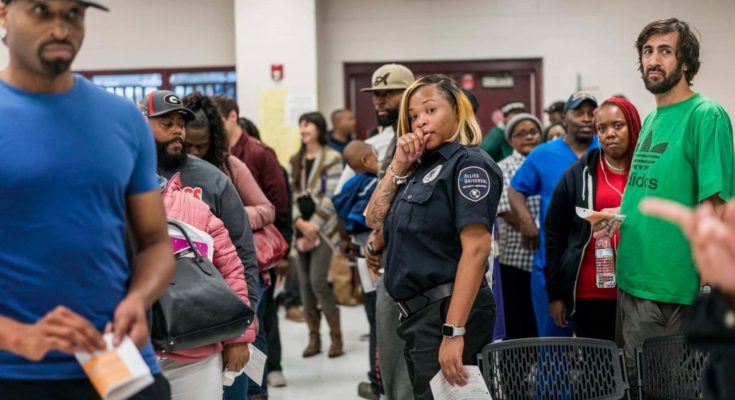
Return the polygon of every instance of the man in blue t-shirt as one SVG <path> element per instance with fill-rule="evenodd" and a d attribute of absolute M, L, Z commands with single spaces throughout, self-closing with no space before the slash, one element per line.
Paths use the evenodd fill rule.
<path fill-rule="evenodd" d="M 0 72 L 0 143 L 5 151 L 0 161 L 0 375 L 0 397 L 5 400 L 26 399 L 63 399 L 100 398 L 72 353 L 105 349 L 102 332 L 111 331 L 116 345 L 127 335 L 134 341 L 156 380 L 132 399 L 169 399 L 168 384 L 160 373 L 150 341 L 145 311 L 167 287 L 175 269 L 156 177 L 155 146 L 146 121 L 132 103 L 101 90 L 88 81 L 71 73 L 69 68 L 84 38 L 84 18 L 87 7 L 106 9 L 93 1 L 31 1 L 1 0 L 0 25 L 7 31 L 3 41 L 9 49 L 9 66 Z M 130 261 L 125 252 L 126 224 L 138 251 Z"/>
<path fill-rule="evenodd" d="M 558 327 L 549 314 L 549 304 L 545 286 L 544 267 L 545 263 L 544 232 L 537 227 L 543 222 L 556 185 L 566 169 L 588 151 L 598 146 L 593 123 L 594 111 L 597 106 L 597 100 L 589 93 L 582 91 L 570 96 L 564 107 L 564 125 L 567 132 L 565 139 L 548 142 L 539 146 L 530 153 L 511 181 L 511 186 L 508 191 L 509 201 L 512 209 L 519 219 L 523 245 L 527 249 L 538 249 L 534 257 L 531 283 L 534 309 L 539 336 L 570 336 L 572 331 L 570 326 Z M 526 197 L 541 195 L 541 206 L 538 222 L 531 214 L 526 204 Z"/>
<path fill-rule="evenodd" d="M 333 129 L 328 132 L 328 146 L 341 154 L 344 152 L 345 148 L 353 138 L 356 125 L 356 120 L 354 114 L 350 109 L 342 108 L 334 111 L 331 116 L 331 120 Z"/>

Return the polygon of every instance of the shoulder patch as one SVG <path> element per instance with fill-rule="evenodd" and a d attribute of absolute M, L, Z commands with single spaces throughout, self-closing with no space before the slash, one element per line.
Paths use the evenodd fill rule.
<path fill-rule="evenodd" d="M 489 176 L 486 170 L 477 166 L 470 166 L 461 170 L 458 176 L 458 189 L 461 195 L 470 201 L 477 202 L 485 198 L 490 193 L 490 181 Z"/>
<path fill-rule="evenodd" d="M 427 173 L 423 178 L 423 183 L 429 183 L 435 180 L 438 176 L 442 169 L 443 165 L 442 163 Z"/>

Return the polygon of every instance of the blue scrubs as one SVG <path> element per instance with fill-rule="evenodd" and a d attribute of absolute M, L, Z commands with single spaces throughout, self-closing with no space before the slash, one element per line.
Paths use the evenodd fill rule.
<path fill-rule="evenodd" d="M 541 145 L 531 152 L 511 180 L 511 187 L 518 192 L 528 197 L 535 195 L 541 195 L 540 221 L 538 225 L 541 226 L 543 222 L 556 185 L 567 168 L 579 158 L 564 140 L 555 140 Z M 545 286 L 544 268 L 545 264 L 545 245 L 544 230 L 539 228 L 539 248 L 534 257 L 531 281 L 531 288 L 533 299 L 533 304 L 539 336 L 572 336 L 571 324 L 566 328 L 560 328 L 555 324 L 548 311 L 549 302 Z M 599 148 L 597 138 L 594 137 L 587 150 Z"/>

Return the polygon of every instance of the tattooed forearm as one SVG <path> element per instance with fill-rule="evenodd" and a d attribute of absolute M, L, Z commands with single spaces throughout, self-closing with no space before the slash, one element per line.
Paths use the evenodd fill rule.
<path fill-rule="evenodd" d="M 393 184 L 391 176 L 387 173 L 381 181 L 379 185 L 374 192 L 366 209 L 365 215 L 367 225 L 372 229 L 378 230 L 382 229 L 385 218 L 390 208 L 393 199 L 396 193 L 397 189 Z"/>

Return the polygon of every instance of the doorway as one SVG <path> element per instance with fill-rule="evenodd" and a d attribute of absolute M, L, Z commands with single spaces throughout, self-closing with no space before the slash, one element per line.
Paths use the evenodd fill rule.
<path fill-rule="evenodd" d="M 434 73 L 442 73 L 451 77 L 463 87 L 473 92 L 477 98 L 480 105 L 477 115 L 482 130 L 486 133 L 494 126 L 493 113 L 500 108 L 503 103 L 510 100 L 519 100 L 524 102 L 529 112 L 541 118 L 543 113 L 542 98 L 542 58 L 528 59 L 440 61 L 416 62 L 396 61 L 412 70 L 416 78 Z M 345 105 L 354 111 L 357 121 L 356 134 L 358 138 L 363 139 L 376 127 L 375 114 L 372 103 L 372 96 L 368 93 L 362 93 L 360 89 L 371 86 L 372 72 L 385 63 L 344 63 L 345 89 Z"/>

